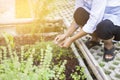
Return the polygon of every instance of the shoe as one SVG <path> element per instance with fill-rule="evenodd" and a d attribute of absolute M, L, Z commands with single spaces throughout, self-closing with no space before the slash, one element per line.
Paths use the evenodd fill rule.
<path fill-rule="evenodd" d="M 89 49 L 95 46 L 100 46 L 102 45 L 98 42 L 94 41 L 88 41 L 85 43 L 88 48 Z"/>
<path fill-rule="evenodd" d="M 106 62 L 111 61 L 115 58 L 115 53 L 114 55 L 115 48 L 114 47 L 110 49 L 108 49 L 104 47 L 104 53 L 103 58 Z M 106 54 L 107 55 L 113 56 L 110 58 L 106 58 Z"/>

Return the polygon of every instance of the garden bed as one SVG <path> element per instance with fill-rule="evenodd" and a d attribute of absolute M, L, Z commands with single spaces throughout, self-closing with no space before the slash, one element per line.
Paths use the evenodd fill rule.
<path fill-rule="evenodd" d="M 79 66 L 79 63 L 77 59 L 73 53 L 72 49 L 65 49 L 61 48 L 54 44 L 52 42 L 56 35 L 62 33 L 64 28 L 64 26 L 62 22 L 60 21 L 55 21 L 51 22 L 51 21 L 43 25 L 39 24 L 35 25 L 35 27 L 32 26 L 35 24 L 28 24 L 21 26 L 22 25 L 17 25 L 16 29 L 15 27 L 16 33 L 18 35 L 13 36 L 8 33 L 4 33 L 0 38 L 0 64 L 0 80 L 24 80 L 22 79 L 27 80 L 87 80 L 86 75 L 84 72 L 84 68 Z"/>
<path fill-rule="evenodd" d="M 63 49 L 55 45 L 51 42 L 38 42 L 32 45 L 26 45 L 19 47 L 21 48 L 16 48 L 9 44 L 6 46 L 0 46 L 0 79 L 3 80 L 13 80 L 15 79 L 20 80 L 18 79 L 25 80 L 86 80 L 86 76 L 84 73 L 84 68 L 80 67 L 76 58 L 72 52 L 71 49 Z"/>
<path fill-rule="evenodd" d="M 27 44 L 35 44 L 33 43 L 37 42 L 45 40 L 43 41 L 49 41 L 53 40 L 56 35 L 62 33 L 63 33 L 63 29 L 66 27 L 62 24 L 64 23 L 60 20 L 54 20 L 50 21 L 46 21 L 40 22 L 36 21 L 31 23 L 20 24 L 4 25 L 0 25 L 1 26 L 3 27 L 0 27 L 0 34 L 3 34 L 3 35 L 0 35 L 0 45 L 6 45 L 6 42 L 3 36 L 4 34 L 3 33 L 5 32 L 5 35 L 11 34 L 9 36 L 11 39 L 11 35 L 13 37 L 15 45 L 18 46 L 24 45 Z"/>

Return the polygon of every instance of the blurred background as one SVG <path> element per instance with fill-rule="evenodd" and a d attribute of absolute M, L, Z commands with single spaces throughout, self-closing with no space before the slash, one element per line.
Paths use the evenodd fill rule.
<path fill-rule="evenodd" d="M 14 37 L 17 44 L 22 44 L 33 43 L 42 39 L 49 40 L 55 39 L 54 38 L 55 36 L 60 33 L 63 32 L 64 25 L 61 19 L 59 18 L 53 18 L 53 16 L 56 17 L 58 16 L 54 15 L 54 11 L 56 10 L 55 0 L 0 0 L 0 43 L 1 45 L 5 43 L 2 36 L 2 33 L 7 33 L 13 36 Z M 52 17 L 51 15 L 52 13 Z"/>
<path fill-rule="evenodd" d="M 48 14 L 49 14 L 49 13 L 51 10 L 52 9 L 50 4 L 53 3 L 54 0 L 0 0 L 0 21 L 4 21 L 2 19 L 8 20 L 9 19 L 27 18 L 31 19 L 35 18 L 39 18 L 41 19 Z"/>

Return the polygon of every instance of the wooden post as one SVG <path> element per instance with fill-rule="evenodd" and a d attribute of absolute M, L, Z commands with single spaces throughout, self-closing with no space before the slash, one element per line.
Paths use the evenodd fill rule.
<path fill-rule="evenodd" d="M 76 48 L 74 43 L 72 43 L 71 48 L 79 63 L 79 65 L 85 68 L 85 73 L 87 76 L 87 80 L 93 80 L 92 75 L 91 77 L 90 73 L 87 68 L 85 64 L 84 65 L 84 61 L 83 61 L 81 56 L 79 54 Z"/>
<path fill-rule="evenodd" d="M 99 65 L 94 58 L 90 52 L 85 45 L 82 40 L 78 39 L 80 40 L 76 40 L 75 42 L 77 45 L 79 49 L 80 49 L 84 56 L 87 61 L 87 62 L 92 70 L 97 79 L 98 80 L 108 80 L 108 79 L 101 67 Z"/>

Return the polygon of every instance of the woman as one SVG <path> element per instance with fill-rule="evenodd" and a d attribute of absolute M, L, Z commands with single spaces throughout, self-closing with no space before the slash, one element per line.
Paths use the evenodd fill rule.
<path fill-rule="evenodd" d="M 104 54 L 103 58 L 105 61 L 109 61 L 113 60 L 115 55 L 114 56 L 114 51 L 115 49 L 113 44 L 112 41 L 113 40 L 119 41 L 120 39 L 120 0 L 76 0 L 75 6 L 74 19 L 74 20 L 69 28 L 66 33 L 59 35 L 55 38 L 55 42 L 61 47 L 66 47 L 66 48 L 70 46 L 72 42 L 76 41 L 75 40 L 84 36 L 87 34 L 91 34 L 92 35 L 92 39 L 86 43 L 87 47 L 90 48 L 96 45 L 99 45 L 99 38 L 103 40 L 104 44 Z M 78 27 L 79 25 L 81 28 L 81 30 L 76 34 L 71 37 L 70 37 L 73 33 Z"/>

